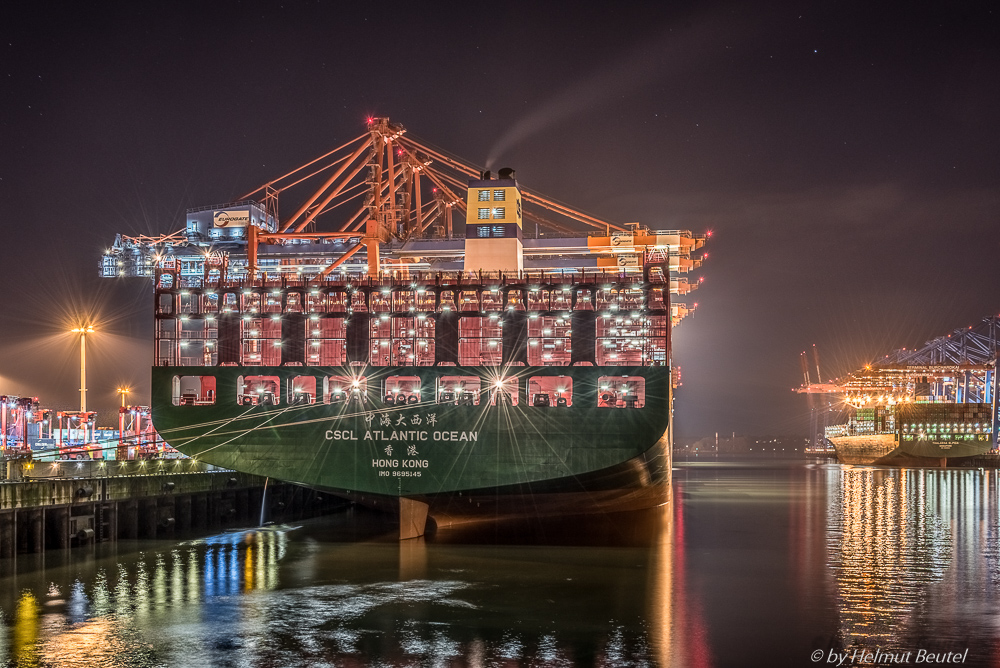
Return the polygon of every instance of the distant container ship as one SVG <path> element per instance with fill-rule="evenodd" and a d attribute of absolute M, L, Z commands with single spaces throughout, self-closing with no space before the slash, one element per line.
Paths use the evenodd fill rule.
<path fill-rule="evenodd" d="M 949 459 L 972 457 L 988 452 L 992 446 L 992 404 L 983 403 L 904 402 L 893 406 L 856 409 L 854 416 L 845 424 L 826 428 L 826 438 L 834 444 L 839 462 L 847 464 L 890 464 L 909 463 L 942 464 Z"/>

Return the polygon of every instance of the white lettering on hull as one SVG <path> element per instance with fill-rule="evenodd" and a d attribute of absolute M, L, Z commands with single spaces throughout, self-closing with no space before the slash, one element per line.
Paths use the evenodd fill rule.
<path fill-rule="evenodd" d="M 372 458 L 371 465 L 379 477 L 421 477 L 421 470 L 429 468 L 429 460 L 413 458 L 420 455 L 418 443 L 431 441 L 450 443 L 461 443 L 478 442 L 479 432 L 458 430 L 444 431 L 411 430 L 393 429 L 389 430 L 367 429 L 362 432 L 351 429 L 327 429 L 324 433 L 325 440 L 335 442 L 355 442 L 359 441 L 378 442 L 377 450 L 385 454 L 387 458 Z M 403 459 L 391 458 L 398 450 L 398 454 L 406 454 L 412 458 Z M 368 420 L 369 425 L 374 420 Z"/>
<path fill-rule="evenodd" d="M 429 468 L 429 461 L 425 459 L 372 459 L 372 468 Z"/>
<path fill-rule="evenodd" d="M 435 431 L 433 437 L 435 441 L 478 441 L 478 431 Z"/>
<path fill-rule="evenodd" d="M 394 430 L 388 433 L 381 430 L 366 430 L 361 438 L 354 430 L 341 430 L 327 429 L 325 433 L 325 439 L 332 441 L 378 441 L 404 443 L 415 442 L 425 442 L 430 440 L 442 442 L 478 442 L 479 431 L 435 431 L 431 432 L 415 430 L 402 431 Z"/>
<path fill-rule="evenodd" d="M 340 440 L 357 441 L 358 439 L 353 430 L 326 430 L 325 435 L 325 440 Z"/>

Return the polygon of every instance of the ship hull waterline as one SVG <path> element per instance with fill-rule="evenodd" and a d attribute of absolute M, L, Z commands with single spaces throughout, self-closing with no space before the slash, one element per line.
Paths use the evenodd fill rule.
<path fill-rule="evenodd" d="M 379 510 L 400 513 L 400 498 L 425 504 L 438 526 L 485 518 L 589 514 L 644 509 L 668 502 L 671 461 L 670 367 L 525 367 L 508 369 L 507 377 L 517 375 L 522 389 L 517 406 L 504 399 L 490 401 L 484 391 L 480 405 L 426 402 L 385 406 L 371 390 L 346 402 L 290 405 L 278 398 L 277 406 L 242 406 L 235 401 L 238 384 L 247 376 L 280 377 L 282 384 L 302 375 L 336 377 L 359 374 L 358 368 L 318 367 L 154 367 L 153 372 L 153 420 L 159 435 L 181 452 L 211 464 L 294 483 L 333 494 Z M 486 383 L 499 372 L 494 367 L 450 367 L 440 368 L 364 368 L 366 387 L 375 388 L 389 375 L 416 376 L 427 389 L 442 375 L 480 375 Z M 611 375 L 645 379 L 645 405 L 640 408 L 598 408 L 599 383 Z M 537 375 L 565 377 L 573 389 L 570 406 L 528 406 L 524 380 Z M 212 405 L 177 405 L 170 392 L 172 379 L 187 375 L 214 376 L 218 400 Z"/>
<path fill-rule="evenodd" d="M 979 440 L 956 443 L 948 441 L 937 443 L 930 439 L 906 442 L 900 445 L 896 433 L 880 434 L 832 437 L 828 439 L 834 444 L 838 460 L 841 464 L 862 465 L 912 466 L 939 466 L 944 461 L 978 456 L 988 452 L 991 445 L 989 441 Z"/>

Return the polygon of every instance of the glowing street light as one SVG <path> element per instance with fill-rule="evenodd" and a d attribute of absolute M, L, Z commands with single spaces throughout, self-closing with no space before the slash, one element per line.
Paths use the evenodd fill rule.
<path fill-rule="evenodd" d="M 126 397 L 130 392 L 130 388 L 124 387 L 126 388 L 118 388 L 117 391 L 121 396 L 122 408 L 126 408 Z"/>
<path fill-rule="evenodd" d="M 82 326 L 72 329 L 72 332 L 80 334 L 80 373 L 81 413 L 86 413 L 86 407 L 86 335 L 95 331 L 92 326 Z"/>

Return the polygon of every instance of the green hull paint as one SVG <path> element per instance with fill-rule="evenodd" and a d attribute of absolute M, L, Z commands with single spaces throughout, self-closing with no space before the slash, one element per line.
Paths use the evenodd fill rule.
<path fill-rule="evenodd" d="M 943 459 L 954 459 L 972 457 L 987 453 L 992 447 L 992 408 L 991 404 L 971 403 L 917 402 L 896 405 L 895 407 L 878 409 L 885 417 L 874 419 L 876 409 L 868 408 L 867 419 L 852 423 L 857 431 L 858 425 L 874 433 L 834 436 L 828 438 L 834 445 L 841 463 L 856 464 L 907 462 L 930 460 L 936 463 Z M 836 428 L 844 432 L 849 431 L 853 426 L 850 422 L 847 426 Z M 888 431 L 890 416 L 895 422 L 894 430 Z"/>
<path fill-rule="evenodd" d="M 491 406 L 485 397 L 481 405 L 438 404 L 430 401 L 400 406 L 386 406 L 379 400 L 382 378 L 392 375 L 420 376 L 423 388 L 431 388 L 438 376 L 476 375 L 486 380 L 498 372 L 494 367 L 374 367 L 365 370 L 368 387 L 367 400 L 336 404 L 245 406 L 237 404 L 237 378 L 248 375 L 280 376 L 283 388 L 293 376 L 349 376 L 352 369 L 329 367 L 154 367 L 152 373 L 153 424 L 165 441 L 185 454 L 212 464 L 326 490 L 393 497 L 430 497 L 477 490 L 520 489 L 532 492 L 618 488 L 628 491 L 658 483 L 656 471 L 669 473 L 671 405 L 670 371 L 669 367 L 516 367 L 506 373 L 519 377 L 521 404 Z M 642 376 L 647 384 L 644 408 L 598 408 L 598 378 L 602 376 Z M 573 382 L 573 406 L 536 407 L 527 405 L 525 387 L 528 376 L 569 376 Z M 214 405 L 175 406 L 172 399 L 172 381 L 175 376 L 215 376 L 218 396 Z"/>

